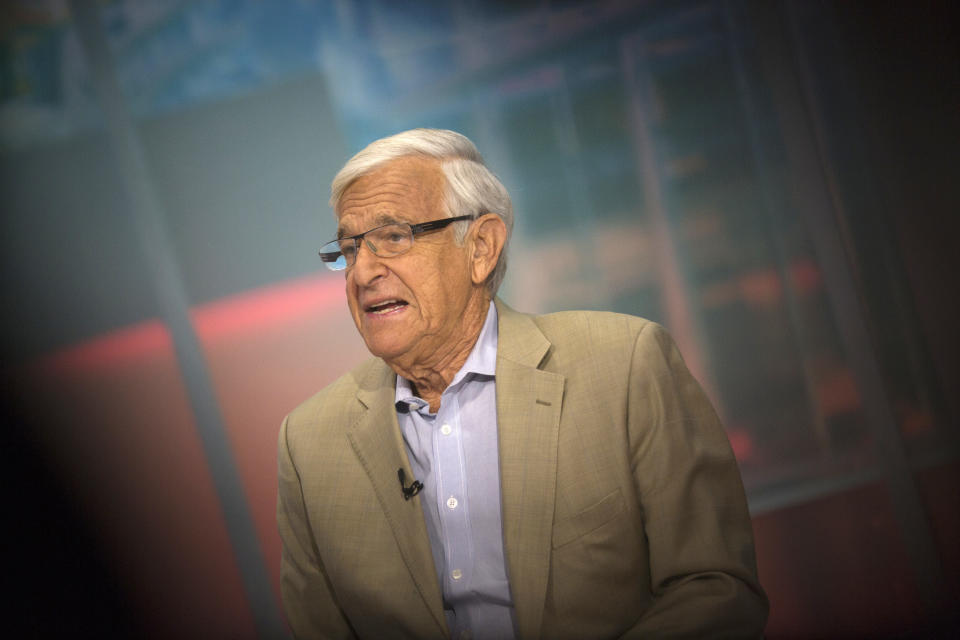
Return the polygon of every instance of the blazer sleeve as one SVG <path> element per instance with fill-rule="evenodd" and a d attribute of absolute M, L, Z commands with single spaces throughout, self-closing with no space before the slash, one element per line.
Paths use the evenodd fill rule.
<path fill-rule="evenodd" d="M 299 475 L 290 452 L 287 435 L 289 418 L 285 418 L 280 430 L 278 446 L 278 496 L 277 519 L 282 544 L 281 567 L 281 595 L 288 622 L 295 638 L 340 638 L 344 639 L 356 637 L 342 613 L 333 594 L 315 545 L 307 515 Z"/>
<path fill-rule="evenodd" d="M 769 602 L 758 581 L 751 523 L 738 467 L 720 421 L 698 383 L 689 372 L 668 333 L 656 323 L 648 323 L 638 334 L 632 355 L 628 413 L 631 465 L 641 505 L 648 546 L 653 602 L 624 638 L 656 637 L 760 638 L 768 616 Z"/>

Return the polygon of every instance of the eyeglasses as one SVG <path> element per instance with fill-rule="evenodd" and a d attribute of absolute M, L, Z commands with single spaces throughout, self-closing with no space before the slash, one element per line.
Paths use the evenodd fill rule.
<path fill-rule="evenodd" d="M 322 246 L 319 252 L 322 261 L 330 270 L 337 271 L 343 270 L 355 264 L 362 241 L 373 254 L 384 258 L 397 256 L 409 251 L 413 244 L 414 237 L 423 233 L 442 229 L 455 222 L 472 219 L 473 215 L 464 215 L 416 224 L 402 223 L 391 223 L 374 228 L 360 234 L 334 240 Z"/>

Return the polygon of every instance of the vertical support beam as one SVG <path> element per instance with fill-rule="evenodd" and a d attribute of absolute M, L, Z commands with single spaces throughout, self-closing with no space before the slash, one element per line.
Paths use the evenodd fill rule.
<path fill-rule="evenodd" d="M 92 0 L 71 0 L 70 5 L 90 71 L 97 98 L 103 111 L 110 145 L 134 223 L 142 254 L 150 275 L 163 319 L 171 334 L 177 359 L 196 421 L 198 432 L 219 500 L 258 635 L 262 637 L 279 637 L 285 634 L 248 506 L 201 348 L 190 318 L 188 300 L 165 223 L 165 214 L 155 191 L 140 139 L 117 81 L 114 65 L 100 17 L 98 3 Z"/>
<path fill-rule="evenodd" d="M 876 438 L 878 454 L 886 476 L 895 514 L 913 567 L 918 588 L 929 617 L 944 612 L 942 574 L 932 534 L 904 448 L 899 428 L 887 395 L 858 288 L 844 241 L 843 207 L 836 186 L 825 144 L 816 98 L 808 81 L 810 72 L 803 51 L 803 45 L 785 22 L 790 10 L 784 3 L 754 1 L 748 5 L 766 78 L 776 107 L 787 153 L 795 203 L 808 228 L 823 273 L 826 290 L 852 371 L 863 399 L 863 410 Z"/>
<path fill-rule="evenodd" d="M 816 394 L 816 381 L 811 360 L 813 341 L 803 319 L 801 308 L 789 270 L 790 257 L 783 231 L 788 225 L 780 199 L 774 195 L 773 180 L 768 169 L 770 161 L 759 131 L 760 115 L 754 89 L 745 70 L 744 58 L 742 50 L 745 37 L 740 15 L 731 5 L 733 0 L 725 0 L 722 10 L 727 31 L 727 48 L 743 115 L 744 124 L 751 152 L 752 168 L 759 181 L 760 200 L 764 211 L 767 230 L 777 257 L 777 269 L 784 286 L 784 302 L 790 324 L 794 354 L 803 371 L 804 393 L 809 408 L 808 415 L 821 448 L 826 449 L 828 445 L 827 425 Z"/>
<path fill-rule="evenodd" d="M 620 42 L 620 59 L 623 82 L 628 98 L 628 110 L 639 181 L 642 185 L 645 211 L 649 219 L 659 278 L 662 283 L 666 322 L 683 355 L 688 368 L 704 389 L 721 419 L 726 423 L 726 413 L 715 382 L 708 366 L 699 330 L 691 307 L 689 287 L 685 281 L 666 208 L 655 150 L 655 144 L 649 124 L 653 101 L 650 95 L 652 81 L 642 61 L 644 56 L 644 41 L 640 32 L 622 38 Z"/>
<path fill-rule="evenodd" d="M 550 115 L 562 165 L 563 181 L 568 201 L 574 209 L 573 232 L 583 241 L 593 240 L 598 228 L 596 211 L 589 196 L 589 189 L 583 157 L 583 151 L 577 127 L 566 63 L 561 61 L 552 66 L 558 73 L 558 81 L 550 96 Z M 598 309 L 609 309 L 611 299 L 609 287 L 598 266 L 595 252 L 584 252 L 580 257 L 580 279 L 590 284 L 589 304 Z"/>

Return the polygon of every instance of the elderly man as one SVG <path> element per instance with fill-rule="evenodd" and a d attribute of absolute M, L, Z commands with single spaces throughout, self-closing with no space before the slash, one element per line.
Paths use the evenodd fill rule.
<path fill-rule="evenodd" d="M 538 316 L 519 314 L 494 297 L 504 275 L 513 214 L 510 198 L 469 139 L 451 131 L 412 130 L 374 142 L 351 159 L 333 180 L 331 202 L 338 220 L 337 239 L 320 249 L 327 266 L 344 272 L 349 310 L 373 357 L 295 409 L 284 422 L 279 437 L 279 527 L 283 543 L 281 580 L 284 604 L 292 630 L 300 638 L 471 638 L 757 637 L 761 634 L 769 606 L 757 581 L 751 527 L 738 471 L 721 424 L 663 328 L 642 319 L 613 313 L 569 312 Z"/>

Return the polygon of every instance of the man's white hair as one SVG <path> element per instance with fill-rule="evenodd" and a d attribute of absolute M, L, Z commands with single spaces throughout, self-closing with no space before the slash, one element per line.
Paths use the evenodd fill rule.
<path fill-rule="evenodd" d="M 372 172 L 386 163 L 401 157 L 415 155 L 438 158 L 446 180 L 444 204 L 448 218 L 467 214 L 476 217 L 491 212 L 502 218 L 507 230 L 506 240 L 497 264 L 487 279 L 486 285 L 492 296 L 496 293 L 505 276 L 507 265 L 507 249 L 513 226 L 513 206 L 508 192 L 499 180 L 486 166 L 477 148 L 467 137 L 453 131 L 421 128 L 402 132 L 373 142 L 350 159 L 336 175 L 331 184 L 330 206 L 337 212 L 339 202 L 347 188 L 357 179 Z M 457 243 L 463 243 L 470 221 L 453 223 Z"/>

